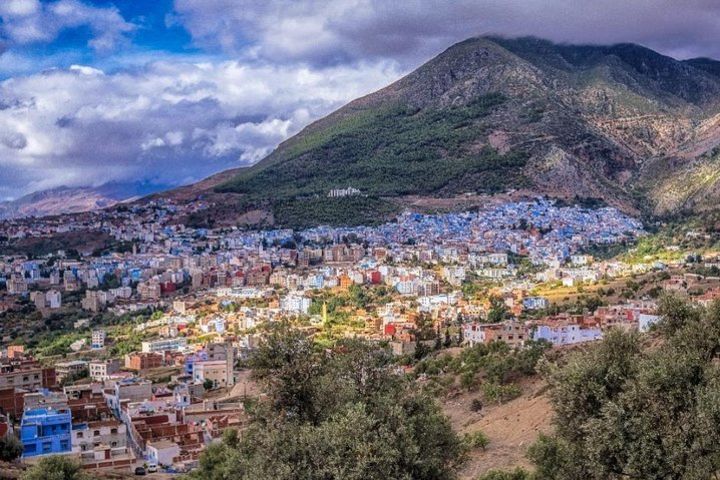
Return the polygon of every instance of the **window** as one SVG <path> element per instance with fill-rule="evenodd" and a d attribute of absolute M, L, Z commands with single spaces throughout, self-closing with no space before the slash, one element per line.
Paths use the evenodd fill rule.
<path fill-rule="evenodd" d="M 77 431 L 77 438 L 83 438 L 83 432 L 79 431 L 78 433 Z"/>
<path fill-rule="evenodd" d="M 117 447 L 117 443 L 118 442 L 115 441 L 111 442 L 111 447 Z"/>
<path fill-rule="evenodd" d="M 99 430 L 95 430 L 93 433 L 94 436 L 98 436 L 100 435 L 100 431 Z"/>
<path fill-rule="evenodd" d="M 118 433 L 118 429 L 116 428 L 112 428 L 111 430 L 111 434 L 116 435 Z"/>

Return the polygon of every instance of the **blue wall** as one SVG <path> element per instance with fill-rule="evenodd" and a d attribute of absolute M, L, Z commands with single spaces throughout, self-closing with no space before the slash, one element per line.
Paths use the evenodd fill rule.
<path fill-rule="evenodd" d="M 25 412 L 21 423 L 20 438 L 23 445 L 23 457 L 30 457 L 39 455 L 65 453 L 71 452 L 72 448 L 71 441 L 71 431 L 72 423 L 70 409 L 64 409 L 56 410 L 51 408 L 47 409 L 41 408 Z"/>

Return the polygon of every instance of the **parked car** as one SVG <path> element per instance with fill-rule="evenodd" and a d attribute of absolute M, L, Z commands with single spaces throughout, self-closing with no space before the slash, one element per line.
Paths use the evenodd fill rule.
<path fill-rule="evenodd" d="M 136 467 L 134 473 L 138 476 L 142 476 L 146 475 L 146 469 L 143 467 Z"/>

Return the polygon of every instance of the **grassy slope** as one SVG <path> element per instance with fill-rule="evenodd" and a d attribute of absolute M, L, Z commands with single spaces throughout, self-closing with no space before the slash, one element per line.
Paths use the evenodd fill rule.
<path fill-rule="evenodd" d="M 379 198 L 411 194 L 451 194 L 477 190 L 488 193 L 495 193 L 508 187 L 521 185 L 526 181 L 521 173 L 527 159 L 525 154 L 511 152 L 502 156 L 486 145 L 487 128 L 482 120 L 507 101 L 502 95 L 491 94 L 480 97 L 466 106 L 443 109 L 416 110 L 396 104 L 376 109 L 368 109 L 329 126 L 303 135 L 255 167 L 242 172 L 234 179 L 219 187 L 218 191 L 242 193 L 254 201 L 270 200 L 277 223 L 284 225 L 300 226 L 318 221 L 325 223 L 360 223 L 368 219 L 379 219 L 377 214 L 394 213 L 397 209 Z M 364 200 L 340 201 L 324 198 L 329 189 L 348 186 L 358 188 L 369 197 Z M 303 220 L 302 215 L 312 210 L 321 210 L 315 217 Z"/>
<path fill-rule="evenodd" d="M 459 191 L 472 187 L 463 183 L 464 176 L 481 177 L 480 189 L 490 192 L 500 190 L 520 175 L 505 175 L 524 165 L 524 157 L 520 155 L 499 155 L 491 149 L 481 149 L 475 153 L 467 148 L 471 142 L 484 140 L 486 132 L 481 120 L 506 100 L 500 95 L 486 95 L 463 107 L 417 111 L 400 105 L 387 106 L 377 110 L 368 110 L 343 119 L 335 125 L 304 135 L 291 145 L 275 153 L 279 161 L 272 158 L 257 167 L 243 172 L 231 181 L 220 187 L 221 191 L 235 192 L 264 197 L 271 187 L 274 198 L 292 198 L 303 195 L 325 194 L 329 189 L 351 185 L 370 195 L 391 196 L 411 193 L 428 194 L 444 189 Z"/>

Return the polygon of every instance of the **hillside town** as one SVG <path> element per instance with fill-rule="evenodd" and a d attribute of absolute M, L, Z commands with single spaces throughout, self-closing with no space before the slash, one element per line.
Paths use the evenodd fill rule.
<path fill-rule="evenodd" d="M 720 278 L 687 273 L 686 258 L 634 262 L 597 258 L 591 252 L 618 245 L 629 245 L 646 235 L 640 222 L 609 207 L 595 209 L 561 205 L 539 198 L 526 201 L 491 204 L 472 212 L 437 214 L 403 213 L 393 222 L 373 227 L 319 227 L 302 231 L 192 228 L 178 220 L 189 214 L 166 202 L 56 218 L 5 221 L 0 236 L 17 241 L 62 234 L 105 235 L 112 246 L 90 250 L 59 249 L 44 253 L 16 252 L 0 256 L 0 330 L 3 338 L 0 362 L 0 408 L 3 432 L 16 431 L 22 443 L 25 462 L 50 454 L 72 454 L 89 470 L 146 468 L 150 471 L 185 472 L 196 466 L 201 452 L 230 429 L 241 429 L 246 421 L 245 401 L 258 392 L 244 364 L 270 325 L 287 322 L 315 337 L 320 344 L 344 337 L 361 337 L 388 346 L 401 364 L 428 349 L 448 345 L 468 346 L 504 342 L 514 349 L 541 340 L 558 348 L 601 339 L 610 328 L 646 331 L 658 320 L 656 295 L 642 287 L 639 277 L 653 275 L 664 289 L 689 293 L 700 303 L 720 297 Z"/>

